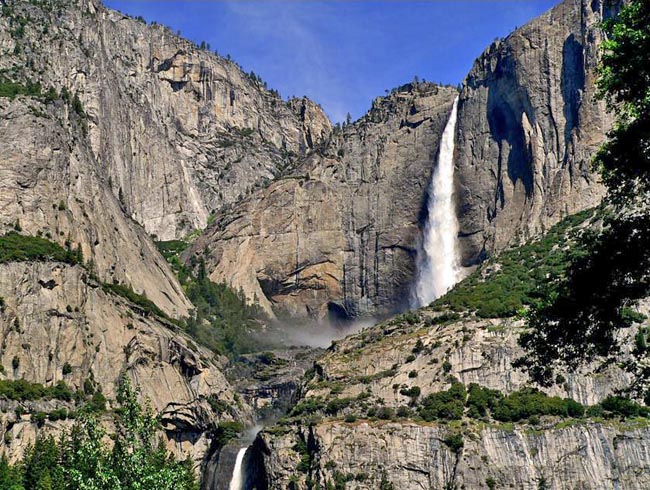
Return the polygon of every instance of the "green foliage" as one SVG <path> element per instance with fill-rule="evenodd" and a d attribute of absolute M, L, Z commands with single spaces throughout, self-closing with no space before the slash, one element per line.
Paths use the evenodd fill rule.
<path fill-rule="evenodd" d="M 204 261 L 198 263 L 198 273 L 196 278 L 188 277 L 184 285 L 188 297 L 195 307 L 195 315 L 187 321 L 187 331 L 202 344 L 218 352 L 238 355 L 259 350 L 260 344 L 254 340 L 250 334 L 258 326 L 258 319 L 262 318 L 263 314 L 258 306 L 248 304 L 242 292 L 238 293 L 225 284 L 218 284 L 210 281 L 206 274 Z"/>
<path fill-rule="evenodd" d="M 128 286 L 120 284 L 101 283 L 102 289 L 106 292 L 120 296 L 126 299 L 134 305 L 140 308 L 144 314 L 151 314 L 167 320 L 171 319 L 153 302 L 144 296 L 137 293 Z"/>
<path fill-rule="evenodd" d="M 217 395 L 211 394 L 207 399 L 208 403 L 214 412 L 219 415 L 226 414 L 231 412 L 231 408 L 228 403 L 224 401 L 219 399 Z"/>
<path fill-rule="evenodd" d="M 432 421 L 437 419 L 448 420 L 460 420 L 463 415 L 466 397 L 467 393 L 464 385 L 460 383 L 454 383 L 449 390 L 429 395 L 423 398 L 420 403 L 419 414 L 425 421 Z"/>
<path fill-rule="evenodd" d="M 107 401 L 105 397 L 101 391 L 94 392 L 85 406 L 85 410 L 90 413 L 100 414 L 106 411 L 106 405 Z"/>
<path fill-rule="evenodd" d="M 514 316 L 525 306 L 535 306 L 547 293 L 539 288 L 540 284 L 548 285 L 548 281 L 556 281 L 563 277 L 572 258 L 582 254 L 581 248 L 573 243 L 578 235 L 578 227 L 594 217 L 596 211 L 588 210 L 566 218 L 552 228 L 541 238 L 523 246 L 502 252 L 496 259 L 482 264 L 479 269 L 456 286 L 433 304 L 436 309 L 450 309 L 454 311 L 470 311 L 483 318 L 497 318 Z"/>
<path fill-rule="evenodd" d="M 382 420 L 391 420 L 394 416 L 394 412 L 390 407 L 382 406 L 377 409 L 376 415 L 377 417 L 378 418 Z"/>
<path fill-rule="evenodd" d="M 244 428 L 242 424 L 238 422 L 234 421 L 223 421 L 218 424 L 215 433 L 215 440 L 217 443 L 218 447 L 222 447 L 228 444 L 228 442 L 239 437 Z"/>
<path fill-rule="evenodd" d="M 0 97 L 5 97 L 13 99 L 17 96 L 22 95 L 32 97 L 41 97 L 41 87 L 39 83 L 26 82 L 25 84 L 13 82 L 0 78 Z"/>
<path fill-rule="evenodd" d="M 464 442 L 463 437 L 461 433 L 455 433 L 446 437 L 443 442 L 447 446 L 455 453 L 460 453 L 460 452 L 464 446 Z"/>
<path fill-rule="evenodd" d="M 497 484 L 496 480 L 492 477 L 487 477 L 485 481 L 486 485 L 487 486 L 489 490 L 494 490 L 497 488 Z"/>
<path fill-rule="evenodd" d="M 401 394 L 410 398 L 414 400 L 415 400 L 420 396 L 421 392 L 421 391 L 420 387 L 416 386 L 412 386 L 412 387 L 400 389 L 400 394 Z"/>
<path fill-rule="evenodd" d="M 650 416 L 650 408 L 639 404 L 627 398 L 619 396 L 609 396 L 599 404 L 604 412 L 604 415 L 609 416 L 620 416 L 624 418 L 631 417 L 646 417 Z"/>
<path fill-rule="evenodd" d="M 20 378 L 19 380 L 0 380 L 0 397 L 11 400 L 24 401 L 29 401 L 45 399 L 57 399 L 65 401 L 71 401 L 73 397 L 72 391 L 65 382 L 61 381 L 52 386 L 45 386 L 39 383 L 33 383 Z"/>
<path fill-rule="evenodd" d="M 262 346 L 251 334 L 257 329 L 260 320 L 264 318 L 263 312 L 258 305 L 249 305 L 243 293 L 235 291 L 224 283 L 214 283 L 208 278 L 204 260 L 191 257 L 189 266 L 185 266 L 180 257 L 189 245 L 186 241 L 177 240 L 156 243 L 160 251 L 175 271 L 188 297 L 195 307 L 193 315 L 185 321 L 187 333 L 203 345 L 218 353 L 234 356 L 261 350 Z"/>
<path fill-rule="evenodd" d="M 650 293 L 650 210 L 647 205 L 650 192 L 650 65 L 650 3 L 644 0 L 634 0 L 624 6 L 617 17 L 605 21 L 604 28 L 606 34 L 598 84 L 601 97 L 607 100 L 609 109 L 616 114 L 616 124 L 594 160 L 608 188 L 607 201 L 613 209 L 601 234 L 590 239 L 585 245 L 587 253 L 572 263 L 566 279 L 552 296 L 532 312 L 530 323 L 532 330 L 520 340 L 528 354 L 517 364 L 526 367 L 539 383 L 548 383 L 557 364 L 565 364 L 574 367 L 586 360 L 615 353 L 618 349 L 617 331 L 635 321 L 626 315 L 626 308 Z M 641 365 L 629 369 L 636 372 L 635 388 L 647 398 L 650 394 L 643 380 L 650 377 L 650 372 Z M 636 355 L 647 355 L 643 350 Z"/>
<path fill-rule="evenodd" d="M 156 432 L 159 427 L 157 419 L 147 404 L 143 407 L 138 403 L 136 393 L 132 388 L 127 378 L 123 378 L 118 394 L 119 405 L 115 421 L 116 432 L 113 438 L 112 449 L 105 445 L 105 433 L 96 419 L 90 416 L 84 416 L 58 442 L 50 436 L 39 436 L 33 445 L 28 447 L 22 460 L 15 465 L 9 465 L 6 459 L 0 460 L 0 488 L 11 490 L 38 490 L 42 489 L 63 490 L 198 490 L 190 462 L 177 462 L 167 451 L 162 443 L 156 440 Z M 34 417 L 37 421 L 46 419 L 42 413 Z"/>
<path fill-rule="evenodd" d="M 553 416 L 576 419 L 588 416 L 650 417 L 650 409 L 622 396 L 610 396 L 597 406 L 591 407 L 587 410 L 579 403 L 569 398 L 551 397 L 535 388 L 524 388 L 506 396 L 497 390 L 493 390 L 471 383 L 467 391 L 462 383 L 454 383 L 449 390 L 429 395 L 423 398 L 418 405 L 417 410 L 422 419 L 429 422 L 437 420 L 444 421 L 459 420 L 465 417 L 475 419 L 492 420 L 507 423 L 527 421 L 538 425 L 540 416 Z"/>
<path fill-rule="evenodd" d="M 647 149 L 650 143 L 650 3 L 644 0 L 634 0 L 624 7 L 616 18 L 609 19 L 604 22 L 604 27 L 607 37 L 603 44 L 603 54 L 597 84 L 602 98 L 606 99 L 608 106 L 617 116 L 614 129 L 610 132 L 608 140 L 600 150 L 595 160 L 609 190 L 609 198 L 614 202 L 619 204 L 633 199 L 638 193 L 647 191 L 650 187 L 650 153 Z"/>
<path fill-rule="evenodd" d="M 324 409 L 326 406 L 325 402 L 319 398 L 306 398 L 294 406 L 291 411 L 289 415 L 292 416 L 307 415 L 316 413 Z"/>
<path fill-rule="evenodd" d="M 444 373 L 448 373 L 451 371 L 452 367 L 451 363 L 447 360 L 445 360 L 442 365 L 443 371 Z"/>
<path fill-rule="evenodd" d="M 531 330 L 521 337 L 520 342 L 528 353 L 515 364 L 527 368 L 536 381 L 542 384 L 551 384 L 555 366 L 559 362 L 574 367 L 597 356 L 607 356 L 618 348 L 616 332 L 622 328 L 629 327 L 635 318 L 627 308 L 633 301 L 646 295 L 650 287 L 650 248 L 646 247 L 650 240 L 650 217 L 639 215 L 623 219 L 615 217 L 606 220 L 604 230 L 597 236 L 584 243 L 586 254 L 575 259 L 566 278 L 546 300 L 531 311 L 528 321 Z"/>
<path fill-rule="evenodd" d="M 515 422 L 527 419 L 532 416 L 551 415 L 565 417 L 578 418 L 583 416 L 585 412 L 584 406 L 571 399 L 564 399 L 557 397 L 550 397 L 536 389 L 532 388 L 526 388 L 509 395 L 498 400 L 491 409 L 492 417 L 497 420 L 503 422 Z"/>
<path fill-rule="evenodd" d="M 331 400 L 327 404 L 325 408 L 325 413 L 328 415 L 335 415 L 350 406 L 355 400 L 351 398 L 336 398 Z"/>
<path fill-rule="evenodd" d="M 502 393 L 497 390 L 493 390 L 471 383 L 468 390 L 469 396 L 467 402 L 468 411 L 467 414 L 470 418 L 478 419 L 488 416 L 488 409 L 492 410 L 502 401 L 503 397 Z"/>
<path fill-rule="evenodd" d="M 30 236 L 22 235 L 16 232 L 10 232 L 0 238 L 0 263 L 12 262 L 35 261 L 53 261 L 62 262 L 70 264 L 78 264 L 82 262 L 80 250 L 75 250 L 65 249 L 59 245 L 41 237 Z"/>

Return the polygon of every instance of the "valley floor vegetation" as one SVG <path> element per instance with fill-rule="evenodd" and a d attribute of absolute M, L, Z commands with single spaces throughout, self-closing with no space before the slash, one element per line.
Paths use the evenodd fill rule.
<path fill-rule="evenodd" d="M 40 434 L 33 445 L 29 446 L 20 460 L 14 464 L 10 464 L 4 455 L 0 461 L 0 489 L 5 490 L 198 490 L 191 461 L 177 461 L 166 449 L 163 442 L 155 438 L 160 424 L 147 403 L 143 406 L 137 401 L 137 390 L 133 389 L 125 375 L 120 382 L 117 399 L 118 404 L 113 414 L 114 432 L 109 439 L 97 416 L 87 414 L 77 420 L 69 431 L 57 438 L 51 435 Z"/>

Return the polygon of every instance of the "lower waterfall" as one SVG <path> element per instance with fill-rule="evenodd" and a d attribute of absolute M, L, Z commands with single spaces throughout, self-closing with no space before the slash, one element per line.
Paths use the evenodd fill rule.
<path fill-rule="evenodd" d="M 245 447 L 240 449 L 237 455 L 229 487 L 229 490 L 243 490 L 244 478 L 244 464 L 243 466 L 244 457 L 248 448 L 249 447 Z"/>
<path fill-rule="evenodd" d="M 427 305 L 444 294 L 459 280 L 459 263 L 456 243 L 459 228 L 453 199 L 455 134 L 458 110 L 458 98 L 455 99 L 449 119 L 442 136 L 438 161 L 429 185 L 427 206 L 428 216 L 423 232 L 422 244 L 417 256 L 417 276 L 412 301 L 413 308 Z"/>

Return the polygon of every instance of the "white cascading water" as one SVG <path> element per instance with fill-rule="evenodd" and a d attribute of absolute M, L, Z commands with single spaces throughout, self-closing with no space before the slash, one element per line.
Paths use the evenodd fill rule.
<path fill-rule="evenodd" d="M 429 187 L 428 218 L 424 228 L 422 246 L 418 254 L 417 265 L 417 277 L 413 299 L 414 307 L 424 306 L 443 295 L 459 280 L 459 264 L 456 243 L 459 229 L 453 199 L 453 189 L 455 134 L 458 108 L 458 97 L 454 102 L 451 114 L 442 137 L 438 164 L 434 171 Z"/>
<path fill-rule="evenodd" d="M 243 462 L 245 454 L 248 448 L 247 447 L 241 448 L 237 454 L 232 476 L 229 487 L 229 490 L 243 490 L 244 476 L 244 471 Z"/>

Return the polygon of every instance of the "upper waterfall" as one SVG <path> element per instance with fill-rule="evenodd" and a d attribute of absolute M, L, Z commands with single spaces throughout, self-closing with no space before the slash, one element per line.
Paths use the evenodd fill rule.
<path fill-rule="evenodd" d="M 455 134 L 458 110 L 458 96 L 454 102 L 450 116 L 442 136 L 438 161 L 429 185 L 427 206 L 428 216 L 423 232 L 423 237 L 417 260 L 417 274 L 413 297 L 413 307 L 419 307 L 427 305 L 444 294 L 459 280 L 459 264 L 457 246 L 458 225 L 453 198 L 454 180 L 454 162 Z"/>

